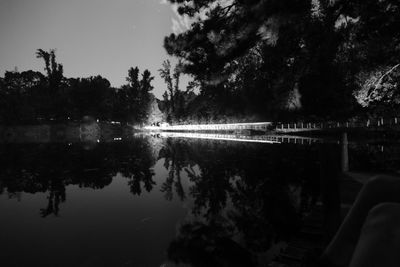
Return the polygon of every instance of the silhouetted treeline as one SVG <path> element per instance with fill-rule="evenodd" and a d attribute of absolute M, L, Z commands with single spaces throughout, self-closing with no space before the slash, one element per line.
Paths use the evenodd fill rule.
<path fill-rule="evenodd" d="M 54 50 L 47 52 L 39 49 L 37 53 L 38 58 L 44 58 L 46 75 L 35 71 L 7 71 L 4 76 L 0 78 L 0 124 L 14 124 L 56 121 L 80 120 L 85 116 L 91 116 L 97 119 L 120 121 L 138 124 L 146 122 L 150 105 L 154 98 L 150 92 L 153 88 L 151 84 L 153 78 L 147 69 L 141 75 L 138 68 L 132 68 L 128 71 L 127 84 L 119 88 L 113 88 L 108 80 L 100 76 L 94 76 L 86 78 L 67 78 L 63 76 L 63 66 L 57 63 Z"/>

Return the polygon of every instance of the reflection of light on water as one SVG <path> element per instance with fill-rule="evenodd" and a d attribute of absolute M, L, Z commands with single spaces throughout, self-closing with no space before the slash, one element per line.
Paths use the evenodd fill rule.
<path fill-rule="evenodd" d="M 167 137 L 184 138 L 209 139 L 214 140 L 234 141 L 243 142 L 268 143 L 269 144 L 280 143 L 282 143 L 281 142 L 274 140 L 268 136 L 254 136 L 238 135 L 220 134 L 216 134 L 194 133 L 187 133 L 167 132 L 163 132 L 159 134 L 162 137 L 169 138 Z"/>
<path fill-rule="evenodd" d="M 149 135 L 153 137 L 168 138 L 190 138 L 199 139 L 220 140 L 242 142 L 260 143 L 275 144 L 286 143 L 293 144 L 310 145 L 314 143 L 320 143 L 325 141 L 322 138 L 308 137 L 289 135 L 245 135 L 223 134 L 200 133 L 182 132 L 160 132 L 154 133 Z"/>

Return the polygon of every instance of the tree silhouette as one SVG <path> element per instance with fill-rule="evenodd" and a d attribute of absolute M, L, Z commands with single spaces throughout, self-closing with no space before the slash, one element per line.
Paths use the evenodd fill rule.
<path fill-rule="evenodd" d="M 160 75 L 164 80 L 167 86 L 168 93 L 164 93 L 166 97 L 170 97 L 169 98 L 167 106 L 171 109 L 166 112 L 170 112 L 174 113 L 175 109 L 174 98 L 175 100 L 175 94 L 172 77 L 171 76 L 171 64 L 169 60 L 165 60 L 162 65 L 162 67 L 159 71 Z M 177 84 L 176 82 L 175 85 Z"/>
<path fill-rule="evenodd" d="M 52 49 L 48 52 L 41 49 L 38 49 L 36 53 L 36 57 L 38 58 L 42 58 L 44 60 L 45 64 L 45 68 L 47 75 L 49 86 L 52 90 L 57 90 L 63 77 L 63 65 L 56 62 L 56 58 L 55 51 L 56 50 Z"/>
<path fill-rule="evenodd" d="M 45 70 L 47 74 L 48 78 L 49 76 L 50 78 L 52 71 L 50 68 L 50 53 L 42 49 L 38 49 L 36 53 L 36 57 L 38 58 L 42 58 L 44 60 L 45 64 Z"/>
<path fill-rule="evenodd" d="M 165 60 L 162 65 L 162 67 L 159 71 L 160 76 L 163 78 L 167 86 L 167 91 L 165 91 L 163 95 L 164 109 L 168 121 L 179 121 L 183 118 L 189 115 L 187 112 L 187 107 L 193 95 L 192 89 L 194 88 L 196 83 L 193 82 L 189 85 L 187 90 L 185 91 L 180 90 L 180 78 L 183 72 L 183 64 L 180 59 L 172 71 L 172 66 L 169 60 Z"/>
<path fill-rule="evenodd" d="M 128 72 L 128 76 L 126 79 L 129 84 L 122 86 L 122 87 L 119 93 L 122 98 L 122 105 L 126 107 L 127 116 L 131 119 L 130 120 L 138 124 L 142 124 L 147 122 L 149 116 L 150 110 L 150 106 L 152 98 L 150 91 L 153 90 L 152 81 L 155 79 L 147 69 L 142 73 L 141 77 L 139 77 L 140 71 L 138 67 L 133 68 L 131 67 Z M 125 97 L 127 99 L 123 99 Z"/>

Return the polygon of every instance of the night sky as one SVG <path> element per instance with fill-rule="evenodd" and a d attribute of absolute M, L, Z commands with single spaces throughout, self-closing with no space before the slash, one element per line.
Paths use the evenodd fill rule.
<path fill-rule="evenodd" d="M 108 79 L 112 85 L 117 87 L 125 83 L 125 78 L 130 67 L 138 66 L 142 72 L 147 67 L 155 77 L 153 93 L 160 98 L 166 87 L 164 83 L 159 76 L 157 70 L 161 67 L 162 61 L 168 58 L 163 46 L 163 38 L 173 32 L 184 30 L 187 25 L 183 19 L 178 17 L 171 6 L 163 0 L 16 0 L 0 0 L 0 75 L 3 76 L 6 70 L 14 70 L 16 66 L 19 72 L 31 69 L 44 72 L 44 64 L 42 59 L 37 59 L 35 55 L 36 49 L 41 48 L 45 50 L 55 48 L 58 62 L 64 65 L 64 77 L 86 77 L 99 74 Z"/>

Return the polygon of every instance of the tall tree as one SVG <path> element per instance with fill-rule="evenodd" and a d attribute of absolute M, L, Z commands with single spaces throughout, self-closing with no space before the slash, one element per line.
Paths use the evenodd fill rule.
<path fill-rule="evenodd" d="M 45 64 L 45 68 L 50 88 L 56 90 L 60 85 L 61 81 L 63 77 L 63 65 L 56 62 L 56 58 L 55 51 L 56 50 L 52 49 L 48 52 L 43 50 L 44 49 L 38 49 L 36 53 L 36 57 L 38 58 L 42 58 L 44 60 Z"/>
<path fill-rule="evenodd" d="M 171 76 L 171 64 L 169 60 L 165 60 L 162 64 L 162 68 L 160 69 L 159 70 L 160 75 L 164 80 L 167 86 L 168 93 L 167 94 L 169 93 L 169 104 L 167 105 L 171 110 L 166 111 L 169 113 L 170 112 L 174 113 L 175 109 L 174 100 L 174 89 L 173 80 Z"/>
<path fill-rule="evenodd" d="M 36 57 L 44 59 L 45 66 L 45 70 L 47 74 L 45 81 L 48 85 L 43 88 L 48 99 L 45 101 L 43 108 L 47 118 L 61 117 L 65 117 L 65 112 L 64 108 L 66 107 L 67 103 L 66 95 L 64 90 L 62 90 L 64 77 L 63 74 L 63 65 L 56 62 L 56 57 L 54 48 L 47 52 L 42 49 L 38 49 L 36 53 Z"/>
<path fill-rule="evenodd" d="M 124 88 L 126 92 L 127 100 L 127 105 L 129 114 L 131 114 L 133 120 L 137 120 L 137 117 L 135 117 L 139 112 L 138 106 L 140 91 L 139 73 L 139 69 L 140 68 L 136 67 L 135 68 L 131 67 L 128 71 L 128 76 L 126 79 L 128 83 L 129 84 L 122 88 Z"/>
<path fill-rule="evenodd" d="M 147 69 L 142 73 L 140 78 L 140 71 L 138 67 L 131 67 L 128 72 L 128 77 L 126 78 L 129 84 L 122 86 L 121 90 L 126 97 L 126 103 L 127 111 L 129 115 L 131 121 L 138 123 L 145 123 L 147 119 L 149 110 L 151 97 L 150 96 L 150 91 L 153 90 L 152 81 L 155 79 Z"/>
<path fill-rule="evenodd" d="M 154 88 L 151 84 L 151 83 L 154 79 L 149 70 L 146 69 L 142 74 L 142 77 L 140 81 L 140 95 L 138 104 L 140 109 L 139 116 L 141 122 L 147 122 L 150 110 L 151 99 L 151 95 L 150 93 L 153 89 Z"/>
<path fill-rule="evenodd" d="M 181 91 L 179 87 L 180 85 L 180 78 L 183 72 L 183 64 L 181 60 L 176 64 L 172 72 L 172 66 L 169 60 L 165 60 L 162 65 L 162 67 L 159 71 L 160 75 L 164 80 L 167 86 L 167 90 L 163 96 L 166 107 L 167 118 L 178 119 L 183 115 L 183 111 L 185 104 L 185 92 Z"/>

